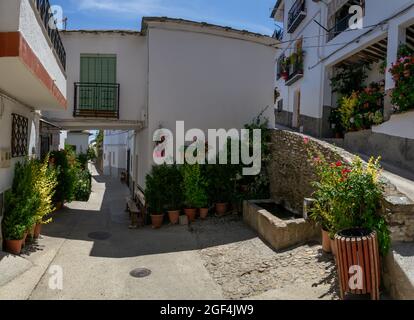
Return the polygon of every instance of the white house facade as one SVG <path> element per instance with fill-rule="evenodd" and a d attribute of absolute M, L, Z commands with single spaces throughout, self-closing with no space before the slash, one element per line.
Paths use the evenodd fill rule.
<path fill-rule="evenodd" d="M 278 0 L 273 10 L 271 17 L 282 27 L 283 31 L 275 32 L 275 36 L 281 41 L 276 64 L 276 86 L 280 94 L 275 105 L 275 114 L 276 124 L 292 128 L 317 137 L 330 138 L 334 136 L 334 132 L 330 117 L 333 109 L 337 107 L 338 96 L 332 88 L 331 79 L 342 72 L 344 66 L 353 67 L 358 63 L 366 63 L 370 66 L 364 86 L 368 86 L 372 83 L 376 83 L 386 95 L 382 104 L 381 113 L 385 122 L 380 125 L 374 125 L 363 133 L 350 133 L 345 135 L 345 147 L 351 151 L 375 155 L 382 154 L 383 158 L 391 163 L 410 169 L 414 164 L 414 140 L 412 140 L 414 123 L 413 111 L 402 114 L 392 114 L 390 91 L 396 85 L 388 70 L 397 59 L 398 48 L 403 44 L 414 49 L 414 2 L 410 0 L 341 0 L 323 1 L 301 0 Z M 362 25 L 355 29 L 352 25 L 360 11 Z"/>
<path fill-rule="evenodd" d="M 63 31 L 63 41 L 67 54 L 68 76 L 68 109 L 64 112 L 45 112 L 48 120 L 67 130 L 103 129 L 108 130 L 134 131 L 130 160 L 131 164 L 130 172 L 133 185 L 143 188 L 145 184 L 145 177 L 153 165 L 154 131 L 160 128 L 170 129 L 175 133 L 176 121 L 184 121 L 186 129 L 199 128 L 207 133 L 207 129 L 234 128 L 240 129 L 264 110 L 264 115 L 274 124 L 274 70 L 270 67 L 275 60 L 277 40 L 270 37 L 239 30 L 178 19 L 160 18 L 143 18 L 141 32 L 112 30 L 104 31 Z M 124 164 L 116 168 L 122 168 L 126 161 L 119 159 Z M 108 168 L 110 160 L 105 160 Z"/>
<path fill-rule="evenodd" d="M 66 136 L 65 145 L 65 146 L 69 146 L 73 148 L 77 155 L 82 154 L 86 154 L 88 150 L 89 146 L 89 139 L 92 134 L 87 130 L 82 130 L 77 131 L 73 130 L 74 131 L 68 131 Z"/>
<path fill-rule="evenodd" d="M 58 31 L 49 20 L 49 2 L 39 0 L 12 0 L 14 1 L 0 1 L 0 222 L 2 213 L 3 195 L 12 185 L 15 164 L 28 156 L 39 157 L 41 148 L 40 131 L 42 126 L 41 121 L 41 111 L 46 110 L 64 111 L 67 105 L 66 96 L 66 64 L 65 51 Z"/>

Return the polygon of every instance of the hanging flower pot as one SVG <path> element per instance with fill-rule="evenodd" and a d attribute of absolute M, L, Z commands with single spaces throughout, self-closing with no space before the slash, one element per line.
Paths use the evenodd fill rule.
<path fill-rule="evenodd" d="M 338 232 L 335 237 L 335 243 L 337 250 L 336 260 L 340 285 L 341 298 L 343 299 L 346 293 L 359 294 L 370 294 L 372 300 L 379 300 L 380 276 L 380 266 L 379 249 L 377 235 L 375 231 L 359 228 L 355 228 Z"/>

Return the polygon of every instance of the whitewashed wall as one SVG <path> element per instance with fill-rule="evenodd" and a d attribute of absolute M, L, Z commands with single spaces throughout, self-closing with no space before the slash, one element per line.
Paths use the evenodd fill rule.
<path fill-rule="evenodd" d="M 117 56 L 117 81 L 120 85 L 120 120 L 140 120 L 143 108 L 145 111 L 147 98 L 147 53 L 146 38 L 137 33 L 132 34 L 108 33 L 100 33 L 62 32 L 62 39 L 67 52 L 68 102 L 68 107 L 66 112 L 48 112 L 44 114 L 51 119 L 73 119 L 74 97 L 74 83 L 80 81 L 80 60 L 81 54 L 113 54 Z M 95 129 L 101 127 L 99 122 L 96 118 L 90 129 Z"/>
<path fill-rule="evenodd" d="M 84 154 L 88 151 L 89 143 L 89 134 L 84 133 L 68 132 L 65 144 L 73 146 L 76 146 L 76 153 L 79 154 L 83 153 Z"/>
<path fill-rule="evenodd" d="M 274 48 L 251 42 L 195 32 L 161 29 L 150 29 L 148 37 L 149 41 L 149 101 L 148 128 L 139 132 L 136 141 L 136 155 L 138 155 L 138 184 L 143 188 L 146 174 L 150 171 L 153 164 L 152 154 L 154 145 L 152 138 L 154 131 L 160 127 L 170 129 L 175 133 L 176 121 L 185 121 L 186 130 L 194 128 L 198 128 L 207 133 L 208 129 L 232 128 L 241 129 L 268 106 L 265 116 L 269 118 L 271 126 L 274 122 L 273 103 L 274 75 L 273 64 L 276 52 Z"/>
<path fill-rule="evenodd" d="M 36 156 L 39 151 L 39 118 L 37 114 L 30 109 L 14 101 L 0 96 L 0 148 L 7 148 L 11 150 L 12 119 L 12 113 L 16 113 L 29 119 L 28 131 L 29 129 L 28 138 L 28 151 L 31 156 Z M 25 157 L 17 158 L 12 159 L 10 168 L 0 168 L 0 194 L 11 187 L 14 175 L 14 167 L 17 162 L 22 161 Z M 4 105 L 3 115 L 1 115 L 1 105 Z"/>
<path fill-rule="evenodd" d="M 19 30 L 51 77 L 54 80 L 57 87 L 64 96 L 66 96 L 66 76 L 63 68 L 59 64 L 57 56 L 53 52 L 53 46 L 40 19 L 36 11 L 34 1 L 28 0 L 17 0 L 21 2 L 19 18 L 20 22 L 19 26 Z"/>

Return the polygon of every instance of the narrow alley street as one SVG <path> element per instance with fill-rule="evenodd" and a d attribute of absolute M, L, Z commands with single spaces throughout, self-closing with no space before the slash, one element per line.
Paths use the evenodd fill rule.
<path fill-rule="evenodd" d="M 22 254 L 22 258 L 30 262 L 31 266 L 20 275 L 0 288 L 0 299 L 201 299 L 235 299 L 240 298 L 275 299 L 328 299 L 335 296 L 332 290 L 332 261 L 323 258 L 318 245 L 300 247 L 284 253 L 276 253 L 258 238 L 256 234 L 245 225 L 239 217 L 213 218 L 195 223 L 191 226 L 165 226 L 157 231 L 148 226 L 137 230 L 128 230 L 129 220 L 125 208 L 125 198 L 129 193 L 127 188 L 117 180 L 99 175 L 92 167 L 93 176 L 93 192 L 88 203 L 74 202 L 54 214 L 54 221 L 44 227 L 41 238 L 35 246 Z M 53 274 L 60 267 L 63 273 L 63 289 L 53 290 Z M 135 268 L 146 268 L 152 272 L 148 277 L 134 278 L 130 274 Z"/>

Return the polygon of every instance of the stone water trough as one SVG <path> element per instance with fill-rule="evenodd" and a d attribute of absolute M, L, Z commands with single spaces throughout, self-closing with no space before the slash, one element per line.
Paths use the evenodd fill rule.
<path fill-rule="evenodd" d="M 276 250 L 281 250 L 316 240 L 320 240 L 321 232 L 319 227 L 312 223 L 307 221 L 301 216 L 296 215 L 285 209 L 271 200 L 250 200 L 243 203 L 243 219 L 249 226 L 259 233 L 260 237 L 266 241 Z"/>

